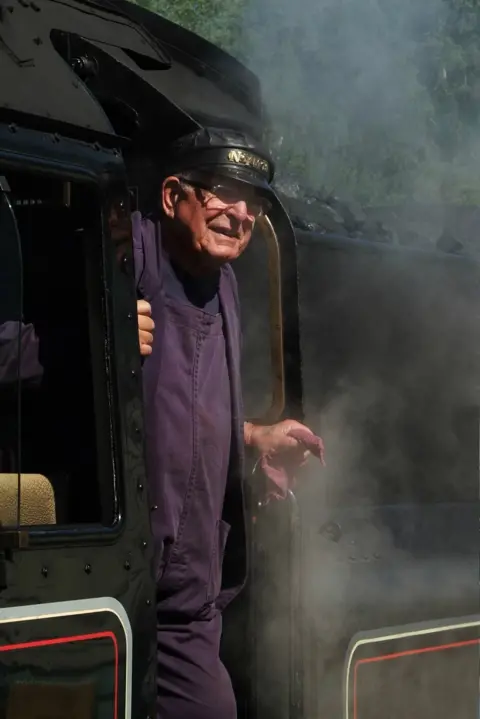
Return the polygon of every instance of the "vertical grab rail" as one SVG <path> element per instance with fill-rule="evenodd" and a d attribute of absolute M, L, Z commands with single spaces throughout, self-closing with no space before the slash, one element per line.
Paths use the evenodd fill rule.
<path fill-rule="evenodd" d="M 268 504 L 257 497 L 252 526 L 251 540 L 252 558 L 250 580 L 252 591 L 250 607 L 252 687 L 252 702 L 255 719 L 268 719 L 279 716 L 291 719 L 303 719 L 304 700 L 303 696 L 304 660 L 303 588 L 302 553 L 302 533 L 301 512 L 295 495 L 290 489 L 284 501 L 275 500 Z M 278 596 L 271 591 L 280 589 L 273 584 L 279 584 L 287 588 L 286 599 L 287 606 L 285 615 L 287 623 L 285 641 L 282 645 L 288 674 L 285 679 L 288 684 L 288 711 L 279 713 L 269 697 L 262 696 L 263 692 L 268 692 L 268 657 L 271 650 L 267 645 L 265 650 L 263 630 L 265 618 L 271 619 L 278 602 Z M 283 555 L 280 559 L 276 552 L 277 547 L 268 540 L 280 536 Z M 256 473 L 258 462 L 252 470 L 252 478 Z M 281 565 L 281 578 L 277 574 Z M 274 566 L 273 577 L 271 571 Z"/>
<path fill-rule="evenodd" d="M 290 572 L 291 576 L 290 589 L 290 719 L 303 719 L 303 688 L 304 636 L 303 577 L 303 542 L 301 514 L 297 499 L 294 493 L 289 489 L 287 499 L 291 503 L 290 524 Z"/>
<path fill-rule="evenodd" d="M 262 417 L 250 419 L 255 423 L 262 424 L 271 424 L 279 419 L 285 407 L 285 374 L 283 350 L 283 321 L 281 283 L 281 262 L 279 242 L 274 228 L 269 218 L 261 216 L 257 222 L 267 245 L 268 261 L 269 307 L 270 335 L 270 348 L 272 375 L 272 396 L 270 406 Z"/>

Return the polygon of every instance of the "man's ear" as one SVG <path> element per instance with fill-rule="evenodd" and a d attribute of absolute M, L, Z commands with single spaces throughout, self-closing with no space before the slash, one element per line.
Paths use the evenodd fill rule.
<path fill-rule="evenodd" d="M 167 217 L 172 218 L 175 216 L 175 208 L 180 198 L 181 188 L 178 178 L 174 176 L 169 176 L 163 181 L 161 191 L 161 203 L 163 211 Z"/>

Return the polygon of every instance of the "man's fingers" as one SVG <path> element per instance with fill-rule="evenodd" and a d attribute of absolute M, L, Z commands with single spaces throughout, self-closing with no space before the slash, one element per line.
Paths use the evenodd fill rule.
<path fill-rule="evenodd" d="M 302 459 L 300 463 L 300 466 L 305 466 L 308 462 L 311 452 L 308 450 L 307 450 L 303 452 L 303 454 Z"/>
<path fill-rule="evenodd" d="M 139 337 L 141 342 L 151 344 L 153 341 L 153 333 L 145 330 L 139 330 Z"/>
<path fill-rule="evenodd" d="M 138 323 L 140 352 L 142 356 L 150 355 L 152 353 L 153 333 L 155 326 L 154 322 L 151 317 L 151 307 L 149 303 L 144 300 L 137 300 L 137 317 Z"/>
<path fill-rule="evenodd" d="M 142 330 L 140 330 L 139 333 L 139 340 L 140 344 L 146 344 L 151 345 L 153 342 L 153 334 L 150 332 Z"/>
<path fill-rule="evenodd" d="M 140 352 L 141 356 L 147 356 L 151 354 L 153 350 L 153 349 L 150 345 L 146 344 L 140 344 Z"/>
<path fill-rule="evenodd" d="M 137 303 L 137 314 L 140 315 L 145 315 L 150 316 L 151 314 L 151 306 L 147 301 L 143 300 L 138 300 Z"/>
<path fill-rule="evenodd" d="M 155 327 L 154 321 L 148 316 L 142 315 L 138 315 L 138 323 L 139 331 L 152 332 Z"/>
<path fill-rule="evenodd" d="M 140 352 L 141 356 L 147 356 L 152 353 L 153 333 L 155 326 L 154 322 L 151 317 L 151 306 L 146 300 L 137 300 L 137 311 L 138 329 Z"/>
<path fill-rule="evenodd" d="M 291 437 L 286 436 L 282 446 L 286 449 L 290 449 L 295 452 L 299 450 L 301 451 L 301 446 L 297 440 Z"/>

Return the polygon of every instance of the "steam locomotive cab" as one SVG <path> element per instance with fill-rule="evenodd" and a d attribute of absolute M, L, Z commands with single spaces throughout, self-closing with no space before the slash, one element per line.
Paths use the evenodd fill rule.
<path fill-rule="evenodd" d="M 211 44 L 130 3 L 36 0 L 0 14 L 0 457 L 0 714 L 9 717 L 153 717 L 155 712 L 155 590 L 149 504 L 144 463 L 143 420 L 130 219 L 133 208 L 148 214 L 156 203 L 159 162 L 166 142 L 205 123 L 244 128 L 259 136 L 263 123 L 258 82 L 247 70 Z M 364 242 L 295 231 L 279 200 L 256 227 L 254 240 L 236 266 L 244 329 L 243 380 L 247 418 L 270 423 L 286 415 L 302 419 L 323 435 L 327 449 L 327 469 L 311 466 L 286 502 L 261 503 L 262 477 L 247 482 L 251 565 L 248 588 L 225 614 L 223 656 L 233 679 L 241 718 L 310 719 L 319 716 L 460 719 L 478 716 L 478 315 L 478 263 L 440 253 L 415 253 Z M 252 456 L 247 466 L 248 480 L 255 469 Z"/>
<path fill-rule="evenodd" d="M 1 130 L 1 323 L 1 437 L 0 444 L 1 540 L 1 589 L 2 615 L 0 702 L 6 716 L 64 716 L 74 706 L 78 715 L 131 716 L 132 700 L 147 713 L 153 700 L 154 650 L 149 641 L 155 625 L 149 514 L 144 477 L 138 347 L 135 300 L 127 259 L 131 244 L 129 224 L 109 226 L 112 209 L 129 205 L 123 165 L 113 150 L 95 148 L 62 136 L 52 137 L 17 125 L 15 131 L 4 125 Z M 137 662 L 138 680 L 132 678 L 133 664 Z"/>
<path fill-rule="evenodd" d="M 236 122 L 257 134 L 262 130 L 256 79 L 232 61 L 218 77 L 216 49 L 188 34 L 177 37 L 175 27 L 166 22 L 160 29 L 166 43 L 158 41 L 155 18 L 147 13 L 149 29 L 132 16 L 132 7 L 42 1 L 34 7 L 23 3 L 0 15 L 2 95 L 0 99 L 0 565 L 1 640 L 0 712 L 8 717 L 71 716 L 154 717 L 156 656 L 155 593 L 150 513 L 144 463 L 143 420 L 130 219 L 131 210 L 151 211 L 157 190 L 156 164 L 166 143 L 207 119 Z M 298 353 L 297 302 L 287 306 L 283 289 L 286 271 L 295 273 L 294 234 L 280 202 L 257 227 L 261 269 L 252 288 L 247 259 L 241 283 L 243 296 L 250 298 L 262 323 L 263 375 L 253 378 L 251 356 L 246 372 L 263 395 L 251 412 L 271 421 L 299 400 L 299 362 L 284 351 L 290 346 Z M 247 666 L 247 657 L 231 653 L 234 680 L 246 707 L 250 682 L 235 668 Z M 251 626 L 251 614 L 244 604 L 231 624 L 236 638 Z M 293 327 L 286 340 L 281 327 L 287 322 Z M 280 253 L 291 262 L 280 263 Z"/>

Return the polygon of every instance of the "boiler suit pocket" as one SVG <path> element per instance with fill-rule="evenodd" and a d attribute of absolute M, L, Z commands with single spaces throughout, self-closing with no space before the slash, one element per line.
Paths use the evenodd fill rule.
<path fill-rule="evenodd" d="M 227 541 L 230 530 L 230 525 L 222 520 L 218 520 L 216 527 L 216 532 L 212 550 L 209 577 L 207 588 L 207 602 L 212 602 L 217 598 L 221 590 L 222 574 L 222 565 Z"/>

